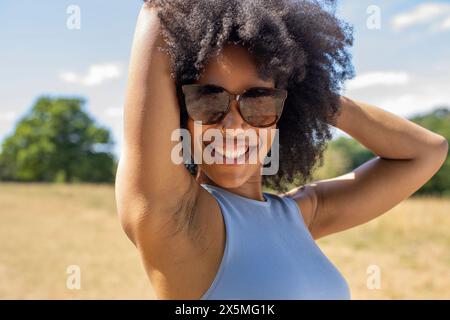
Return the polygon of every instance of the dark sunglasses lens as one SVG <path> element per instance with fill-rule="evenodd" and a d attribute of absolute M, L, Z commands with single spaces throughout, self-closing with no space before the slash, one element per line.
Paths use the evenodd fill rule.
<path fill-rule="evenodd" d="M 189 115 L 194 121 L 202 121 L 203 124 L 213 124 L 218 122 L 226 114 L 228 107 L 229 97 L 227 93 L 222 90 L 215 88 L 196 86 L 191 87 L 186 87 L 184 91 L 186 107 Z"/>
<path fill-rule="evenodd" d="M 277 122 L 281 115 L 283 107 L 284 99 L 283 95 L 276 91 L 270 91 L 262 92 L 258 94 L 250 93 L 243 96 L 241 100 L 241 113 L 244 119 L 251 125 L 255 127 L 266 127 L 271 126 Z"/>

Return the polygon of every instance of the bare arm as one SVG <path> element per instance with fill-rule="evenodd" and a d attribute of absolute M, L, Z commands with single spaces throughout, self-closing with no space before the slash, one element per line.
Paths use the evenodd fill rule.
<path fill-rule="evenodd" d="M 342 108 L 336 120 L 335 126 L 347 133 L 373 152 L 378 156 L 367 162 L 348 174 L 335 178 L 315 182 L 293 190 L 289 193 L 297 202 L 301 208 L 305 220 L 314 238 L 318 238 L 362 224 L 379 216 L 410 196 L 431 178 L 439 169 L 445 161 L 448 150 L 448 144 L 445 138 L 398 116 L 373 106 L 345 98 L 341 98 Z"/>
<path fill-rule="evenodd" d="M 195 181 L 183 164 L 175 164 L 171 158 L 172 149 L 178 142 L 171 139 L 172 134 L 180 125 L 180 112 L 176 94 L 175 80 L 170 77 L 170 55 L 158 50 L 159 45 L 163 48 L 166 44 L 160 33 L 161 27 L 156 8 L 151 8 L 145 3 L 138 18 L 132 49 L 124 115 L 124 146 L 120 161 L 116 178 L 116 200 L 118 213 L 123 227 L 128 236 L 138 249 L 146 271 L 159 298 L 198 298 L 207 290 L 214 276 L 210 271 L 217 270 L 222 255 L 225 235 L 224 226 L 219 207 L 214 198 Z"/>
<path fill-rule="evenodd" d="M 124 144 L 116 179 L 116 198 L 119 215 L 126 231 L 131 240 L 138 246 L 142 243 L 151 243 L 153 239 L 147 238 L 158 233 L 164 225 L 171 229 L 171 224 L 182 223 L 182 214 L 177 222 L 172 214 L 179 210 L 193 179 L 183 164 L 176 164 L 171 161 L 171 151 L 176 142 L 171 141 L 171 133 L 179 127 L 179 109 L 174 81 L 170 76 L 170 57 L 165 53 L 159 51 L 157 47 L 166 45 L 160 33 L 160 24 L 156 9 L 144 5 L 140 13 L 137 24 L 132 48 L 128 79 L 124 116 Z M 144 237 L 139 241 L 140 236 Z"/>

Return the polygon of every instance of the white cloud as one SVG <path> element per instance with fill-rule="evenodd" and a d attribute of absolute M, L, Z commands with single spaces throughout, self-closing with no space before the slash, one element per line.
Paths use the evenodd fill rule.
<path fill-rule="evenodd" d="M 0 112 L 0 121 L 5 122 L 9 122 L 13 121 L 16 117 L 16 113 L 13 111 L 8 111 L 6 112 Z"/>
<path fill-rule="evenodd" d="M 441 26 L 440 26 L 442 30 L 450 30 L 450 17 L 447 18 L 447 19 L 442 22 Z"/>
<path fill-rule="evenodd" d="M 79 84 L 85 86 L 94 86 L 99 85 L 103 83 L 108 80 L 114 79 L 120 77 L 122 72 L 119 64 L 110 63 L 101 64 L 91 65 L 88 70 L 87 74 L 81 75 L 71 71 L 61 72 L 59 76 L 61 80 L 70 83 L 74 83 Z"/>
<path fill-rule="evenodd" d="M 117 108 L 110 108 L 106 109 L 105 114 L 109 117 L 113 118 L 122 117 L 123 115 L 123 108 L 119 107 L 115 107 Z"/>
<path fill-rule="evenodd" d="M 408 117 L 419 113 L 428 112 L 437 107 L 442 106 L 450 107 L 450 92 L 447 87 L 450 80 L 447 76 L 431 79 L 422 79 L 418 77 L 412 82 L 406 86 L 389 88 L 379 87 L 370 88 L 366 90 L 349 91 L 346 95 L 358 101 L 363 101 L 374 105 L 404 117 Z"/>
<path fill-rule="evenodd" d="M 419 113 L 427 112 L 439 106 L 450 106 L 450 95 L 445 95 L 447 94 L 440 95 L 437 92 L 433 93 L 420 93 L 418 94 L 414 93 L 402 95 L 395 97 L 385 99 L 381 99 L 377 104 L 381 107 L 397 114 L 409 117 Z"/>
<path fill-rule="evenodd" d="M 360 89 L 374 86 L 389 85 L 389 86 L 396 85 L 402 85 L 406 84 L 410 81 L 410 77 L 408 73 L 404 72 L 390 72 L 378 71 L 364 74 L 357 76 L 353 79 L 349 80 L 346 84 L 346 88 L 350 90 Z"/>
<path fill-rule="evenodd" d="M 392 19 L 392 25 L 394 29 L 398 31 L 420 24 L 429 24 L 438 23 L 441 30 L 450 29 L 450 27 L 445 27 L 449 24 L 450 14 L 450 4 L 446 3 L 441 3 L 431 2 L 418 5 L 408 12 L 404 12 L 397 15 Z M 445 21 L 441 22 L 443 18 Z"/>

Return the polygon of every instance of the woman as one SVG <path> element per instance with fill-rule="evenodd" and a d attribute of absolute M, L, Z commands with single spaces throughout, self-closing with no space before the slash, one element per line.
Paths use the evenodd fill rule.
<path fill-rule="evenodd" d="M 348 48 L 352 43 L 351 29 L 317 1 L 275 0 L 271 1 L 185 0 L 155 1 L 144 3 L 138 21 L 131 56 L 125 111 L 124 146 L 117 174 L 116 193 L 118 212 L 125 232 L 140 252 L 148 276 L 159 299 L 349 299 L 350 295 L 347 284 L 339 272 L 318 248 L 313 240 L 369 222 L 411 195 L 435 174 L 446 158 L 448 147 L 443 137 L 376 107 L 339 96 L 343 82 L 353 75 Z M 346 175 L 328 180 L 302 184 L 286 193 L 285 186 L 295 181 L 308 181 L 313 167 L 322 157 L 323 150 L 331 136 L 330 125 L 342 129 L 378 156 Z M 190 132 L 192 148 L 196 144 L 213 157 L 230 163 L 202 161 L 206 152 L 195 158 L 197 165 L 187 167 L 175 158 L 181 126 Z M 262 175 L 264 157 L 250 163 L 250 153 L 256 151 L 268 156 L 279 152 L 279 166 L 274 174 Z M 222 133 L 221 137 L 198 142 L 197 137 L 205 137 L 212 130 Z M 263 184 L 279 190 L 280 194 L 261 192 Z M 257 137 L 257 144 L 253 141 L 241 132 L 253 131 Z M 200 121 L 200 135 L 195 135 L 195 121 Z"/>

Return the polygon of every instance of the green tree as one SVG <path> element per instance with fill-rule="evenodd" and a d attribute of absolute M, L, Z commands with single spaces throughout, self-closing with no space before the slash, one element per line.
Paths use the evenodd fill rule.
<path fill-rule="evenodd" d="M 352 158 L 352 154 L 342 147 L 342 143 L 338 143 L 336 140 L 329 143 L 324 153 L 323 161 L 323 165 L 317 164 L 317 168 L 314 172 L 313 176 L 313 180 L 321 180 L 336 177 L 345 173 L 351 171 L 353 159 Z"/>
<path fill-rule="evenodd" d="M 422 115 L 418 115 L 411 118 L 411 121 L 445 137 L 450 142 L 450 110 L 445 107 L 438 107 L 434 111 Z M 448 156 L 441 169 L 416 193 L 423 194 L 450 195 L 450 158 Z"/>
<path fill-rule="evenodd" d="M 95 121 L 83 110 L 85 100 L 78 98 L 58 98 L 40 97 L 28 114 L 19 121 L 12 135 L 4 140 L 0 157 L 0 179 L 10 181 L 66 182 L 113 182 L 116 164 L 112 152 L 113 142 L 109 130 L 96 125 Z"/>
<path fill-rule="evenodd" d="M 332 142 L 333 148 L 339 150 L 345 154 L 350 157 L 349 166 L 346 170 L 350 171 L 356 168 L 362 164 L 366 162 L 375 157 L 373 153 L 362 145 L 357 141 L 355 139 L 351 138 L 340 137 Z"/>
<path fill-rule="evenodd" d="M 327 148 L 324 153 L 324 160 L 322 166 L 317 165 L 316 169 L 313 176 L 315 180 L 321 180 L 336 177 L 349 172 L 356 168 L 367 161 L 376 156 L 373 153 L 352 138 L 340 137 L 329 142 Z"/>

